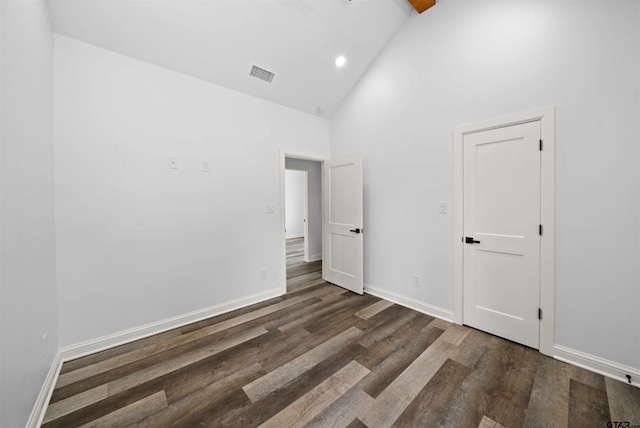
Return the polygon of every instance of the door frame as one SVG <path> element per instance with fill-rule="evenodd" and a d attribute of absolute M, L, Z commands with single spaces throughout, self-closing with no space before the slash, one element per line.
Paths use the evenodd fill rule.
<path fill-rule="evenodd" d="M 463 247 L 462 238 L 463 234 L 464 206 L 463 202 L 464 182 L 463 147 L 465 135 L 539 120 L 543 145 L 541 155 L 541 223 L 543 227 L 543 234 L 541 238 L 540 271 L 540 307 L 542 311 L 542 319 L 540 323 L 540 333 L 539 352 L 553 357 L 555 310 L 555 107 L 550 106 L 533 111 L 458 127 L 453 130 L 453 169 L 454 173 L 453 192 L 453 268 L 453 322 L 463 325 Z"/>
<path fill-rule="evenodd" d="M 323 176 L 324 162 L 330 158 L 329 156 L 310 153 L 299 152 L 285 149 L 280 149 L 280 230 L 281 252 L 281 294 L 286 294 L 287 290 L 286 255 L 286 234 L 285 230 L 286 226 L 285 211 L 285 180 L 286 158 L 291 158 L 319 162 L 321 165 L 321 178 L 322 192 L 324 195 L 324 180 Z M 324 230 L 321 231 L 322 239 L 324 249 Z M 324 224 L 324 208 L 323 214 L 322 224 Z M 305 228 L 308 227 L 308 221 L 306 221 Z M 308 211 L 306 215 L 308 220 Z M 308 192 L 308 184 L 307 189 Z"/>

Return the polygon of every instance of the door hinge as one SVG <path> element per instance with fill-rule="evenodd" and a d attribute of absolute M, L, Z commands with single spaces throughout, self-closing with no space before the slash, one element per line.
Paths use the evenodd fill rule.
<path fill-rule="evenodd" d="M 543 227 L 540 223 L 539 228 L 539 235 L 542 236 L 543 234 Z"/>
<path fill-rule="evenodd" d="M 538 319 L 541 320 L 542 320 L 542 310 L 540 307 L 538 310 Z"/>
<path fill-rule="evenodd" d="M 539 150 L 542 151 L 543 149 L 543 141 L 541 138 L 539 141 Z"/>

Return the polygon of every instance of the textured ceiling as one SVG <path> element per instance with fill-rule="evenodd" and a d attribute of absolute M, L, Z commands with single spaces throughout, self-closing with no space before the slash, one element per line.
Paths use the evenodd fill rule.
<path fill-rule="evenodd" d="M 117 52 L 202 79 L 311 114 L 330 117 L 378 54 L 408 16 L 416 13 L 405 0 L 48 0 L 55 32 Z M 275 73 L 275 77 L 270 84 L 248 76 L 253 64 Z M 333 61 L 337 55 L 347 56 L 347 65 L 340 70 Z"/>

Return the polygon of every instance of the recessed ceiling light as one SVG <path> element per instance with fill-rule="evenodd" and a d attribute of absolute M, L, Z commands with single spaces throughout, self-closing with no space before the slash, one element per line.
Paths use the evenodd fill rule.
<path fill-rule="evenodd" d="M 338 68 L 342 68 L 346 63 L 346 59 L 343 55 L 339 56 L 335 59 L 335 64 Z"/>

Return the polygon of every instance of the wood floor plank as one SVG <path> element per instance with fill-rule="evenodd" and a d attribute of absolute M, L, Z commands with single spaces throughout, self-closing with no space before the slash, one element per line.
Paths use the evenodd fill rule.
<path fill-rule="evenodd" d="M 163 390 L 162 379 L 154 379 L 153 381 L 140 385 L 116 395 L 108 397 L 97 402 L 81 408 L 73 412 L 50 421 L 42 425 L 42 428 L 67 428 L 81 426 L 109 414 L 119 410 Z"/>
<path fill-rule="evenodd" d="M 201 320 L 181 327 L 179 329 L 182 334 L 185 334 L 211 326 L 228 320 L 234 318 L 259 310 L 286 300 L 284 295 L 253 304 L 249 306 Z"/>
<path fill-rule="evenodd" d="M 320 266 L 321 262 L 313 262 L 306 264 L 292 265 L 288 266 L 288 273 L 295 276 L 296 280 L 303 278 L 307 280 L 311 278 L 315 279 L 316 276 L 320 275 L 320 273 L 315 271 L 315 266 Z M 296 281 L 297 284 L 300 285 L 302 281 Z"/>
<path fill-rule="evenodd" d="M 347 428 L 369 428 L 368 426 L 363 423 L 360 419 L 356 418 L 348 425 L 347 424 Z"/>
<path fill-rule="evenodd" d="M 366 308 L 355 313 L 355 315 L 363 319 L 367 319 L 375 315 L 381 311 L 393 305 L 393 303 L 385 300 L 381 300 Z"/>
<path fill-rule="evenodd" d="M 417 316 L 408 319 L 408 323 L 399 325 L 397 329 L 389 332 L 387 336 L 374 343 L 374 347 L 367 341 L 360 339 L 359 343 L 368 348 L 368 351 L 358 358 L 359 363 L 372 370 L 393 354 L 399 351 L 404 343 L 412 341 L 417 335 L 422 334 L 427 336 L 432 339 L 431 343 L 441 335 L 443 331 L 437 328 L 429 326 L 430 323 L 428 317 L 421 317 Z M 380 330 L 384 331 L 386 329 L 382 328 Z M 428 340 L 425 345 L 430 342 Z"/>
<path fill-rule="evenodd" d="M 359 385 L 360 388 L 371 396 L 377 398 L 388 386 L 397 381 L 398 377 L 402 373 L 411 365 L 415 363 L 416 359 L 430 347 L 441 336 L 442 331 L 438 329 L 427 326 L 424 329 L 418 332 L 409 340 L 397 344 L 396 351 L 389 355 L 381 362 L 373 368 L 371 373 Z"/>
<path fill-rule="evenodd" d="M 554 426 L 558 428 L 565 428 L 568 424 L 568 420 L 570 381 L 569 372 L 565 363 L 550 359 L 545 359 L 539 365 L 527 408 L 527 412 L 523 426 L 531 428 L 545 426 Z"/>
<path fill-rule="evenodd" d="M 337 335 L 355 326 L 361 318 L 352 316 L 326 325 L 312 334 L 306 330 L 301 328 L 283 333 L 284 337 L 292 337 L 292 340 L 287 340 L 278 348 L 269 353 L 264 353 L 256 358 L 257 360 L 265 370 L 271 371 L 283 365 L 300 356 Z M 297 333 L 305 332 L 307 336 L 302 336 Z M 303 340 L 294 340 L 296 337 Z"/>
<path fill-rule="evenodd" d="M 287 281 L 287 287 L 292 291 L 296 291 L 307 283 L 313 281 L 315 281 L 322 278 L 322 274 L 317 272 L 313 272 L 304 274 Z"/>
<path fill-rule="evenodd" d="M 581 368 L 576 366 L 569 365 L 568 368 L 570 375 L 571 379 L 575 380 L 581 383 L 602 391 L 606 391 L 605 378 L 601 375 Z"/>
<path fill-rule="evenodd" d="M 208 335 L 245 323 L 294 305 L 301 302 L 305 301 L 310 297 L 306 296 L 299 296 L 292 299 L 284 300 L 254 311 L 245 314 L 240 316 L 234 317 L 216 324 L 197 330 L 192 333 L 194 337 L 198 337 Z"/>
<path fill-rule="evenodd" d="M 605 380 L 609 406 L 612 421 L 629 421 L 631 426 L 640 426 L 640 388 L 612 379 L 606 378 Z"/>
<path fill-rule="evenodd" d="M 349 343 L 337 352 L 332 354 L 307 371 L 256 402 L 251 402 L 249 406 L 233 410 L 219 420 L 209 420 L 205 422 L 209 426 L 226 426 L 242 428 L 258 426 L 284 409 L 293 402 L 344 367 L 357 357 L 365 348 L 356 343 Z"/>
<path fill-rule="evenodd" d="M 611 418 L 607 396 L 605 391 L 582 383 L 571 378 L 570 385 L 570 394 L 569 409 L 568 426 L 571 428 L 585 427 L 589 426 L 596 427 L 606 427 Z"/>
<path fill-rule="evenodd" d="M 454 324 L 450 324 L 446 329 L 442 337 L 442 340 L 450 343 L 458 347 L 471 331 L 471 329 L 465 326 L 458 325 Z"/>
<path fill-rule="evenodd" d="M 488 346 L 484 347 L 482 356 L 477 359 L 476 365 L 472 367 L 473 371 L 468 375 L 453 398 L 449 407 L 443 419 L 441 426 L 472 427 L 477 427 L 487 413 L 493 391 L 497 389 L 502 373 L 502 367 L 501 358 L 507 348 L 507 341 L 491 336 L 488 340 Z M 450 354 L 455 355 L 458 349 L 454 349 Z"/>
<path fill-rule="evenodd" d="M 359 329 L 353 327 L 348 330 L 336 336 L 286 364 L 281 366 L 242 388 L 252 402 L 257 401 L 301 374 L 321 361 L 329 355 L 336 352 L 340 348 L 353 341 L 362 333 Z"/>
<path fill-rule="evenodd" d="M 523 426 L 530 397 L 538 367 L 542 358 L 540 353 L 532 349 L 508 341 L 505 351 L 501 356 L 501 372 L 500 381 L 492 391 L 486 391 L 492 395 L 485 415 L 505 426 Z"/>
<path fill-rule="evenodd" d="M 197 421 L 209 415 L 210 411 L 215 411 L 219 404 L 224 402 L 227 398 L 227 394 L 231 395 L 231 391 L 238 391 L 243 384 L 256 378 L 264 373 L 261 367 L 255 363 L 245 368 L 206 387 L 201 389 L 170 405 L 163 410 L 153 414 L 136 423 L 137 428 L 168 426 L 198 426 Z"/>
<path fill-rule="evenodd" d="M 177 358 L 158 364 L 111 382 L 108 385 L 109 395 L 113 395 L 121 392 L 167 373 L 174 371 L 222 351 L 233 347 L 254 338 L 267 333 L 265 329 L 258 327 L 247 332 L 213 344 L 190 353 L 184 354 Z"/>
<path fill-rule="evenodd" d="M 313 289 L 323 287 L 329 285 L 323 278 L 317 279 L 305 282 L 297 287 L 296 287 L 295 291 L 288 291 L 286 296 L 294 296 L 306 293 L 309 289 Z"/>
<path fill-rule="evenodd" d="M 473 329 L 469 329 L 469 332 L 458 346 L 456 350 L 455 348 L 449 357 L 463 365 L 470 367 L 476 367 L 480 359 L 487 353 L 488 347 L 493 346 L 496 338 L 487 333 Z M 437 326 L 436 322 L 430 325 Z"/>
<path fill-rule="evenodd" d="M 81 408 L 92 404 L 104 399 L 108 396 L 108 390 L 107 385 L 101 385 L 54 403 L 48 406 L 43 422 L 46 423 L 71 413 Z"/>
<path fill-rule="evenodd" d="M 304 329 L 298 329 L 293 331 L 285 333 L 281 333 L 282 339 L 277 342 L 277 346 L 271 346 L 263 352 L 262 351 L 254 356 L 252 356 L 256 362 L 262 366 L 268 372 L 269 372 L 290 361 L 302 355 L 328 339 L 320 340 L 312 335 Z"/>
<path fill-rule="evenodd" d="M 79 369 L 123 354 L 127 354 L 138 349 L 154 344 L 163 343 L 164 341 L 181 335 L 180 329 L 174 329 L 138 340 L 98 352 L 79 358 L 65 362 L 60 372 L 60 376 Z"/>
<path fill-rule="evenodd" d="M 321 324 L 321 319 L 330 319 L 330 315 L 336 313 L 345 308 L 350 307 L 356 302 L 358 296 L 352 293 L 348 293 L 341 299 L 329 303 L 324 307 L 299 318 L 299 319 L 288 322 L 278 327 L 279 330 L 283 332 L 289 331 L 297 328 L 301 328 L 306 325 L 309 325 L 310 323 Z"/>
<path fill-rule="evenodd" d="M 454 324 L 448 321 L 439 318 L 435 318 L 433 322 L 434 327 L 437 327 L 445 331 L 450 327 L 452 327 Z"/>
<path fill-rule="evenodd" d="M 302 327 L 312 333 L 320 330 L 331 324 L 338 322 L 344 319 L 353 317 L 353 311 L 366 307 L 374 303 L 378 300 L 377 298 L 369 295 L 359 296 L 356 295 L 348 304 L 336 310 L 321 316 L 316 315 L 313 320 L 311 320 L 303 325 Z"/>
<path fill-rule="evenodd" d="M 375 346 L 376 344 L 392 335 L 395 335 L 398 330 L 405 327 L 407 323 L 416 318 L 421 318 L 427 320 L 432 319 L 426 315 L 415 312 L 401 306 L 394 304 L 357 324 L 357 327 L 364 332 L 363 336 L 359 339 L 359 343 L 368 348 Z"/>
<path fill-rule="evenodd" d="M 129 378 L 135 374 L 141 374 L 147 372 L 154 367 L 166 367 L 171 361 L 181 363 L 182 366 L 189 365 L 188 357 L 195 352 L 201 357 L 208 359 L 220 351 L 224 352 L 226 346 L 231 347 L 238 346 L 238 339 L 247 338 L 246 333 L 241 327 L 234 327 L 234 328 L 205 337 L 196 340 L 154 355 L 143 360 L 134 359 L 130 364 L 93 377 L 88 379 L 54 391 L 54 395 L 63 393 L 68 393 L 68 389 L 76 388 L 79 392 L 85 387 L 91 386 L 93 381 L 99 384 L 109 384 L 114 385 L 114 382 Z M 207 349 L 215 349 L 215 352 L 210 352 L 207 356 Z M 251 330 L 247 339 L 251 340 Z"/>
<path fill-rule="evenodd" d="M 412 362 L 377 398 L 374 405 L 361 412 L 358 418 L 370 428 L 391 426 L 429 381 L 447 360 L 447 348 L 449 344 L 442 340 L 438 339 Z"/>
<path fill-rule="evenodd" d="M 256 337 L 237 346 L 213 355 L 156 379 L 161 382 L 162 387 L 165 391 L 168 403 L 171 404 L 211 384 L 219 381 L 254 363 L 258 364 L 257 356 L 263 352 L 268 352 L 277 346 L 282 335 L 276 331 L 271 331 L 266 334 Z"/>
<path fill-rule="evenodd" d="M 348 426 L 364 408 L 373 405 L 374 399 L 359 388 L 352 388 L 340 397 L 311 420 L 306 426 L 306 428 L 322 428 L 326 427 L 339 428 L 343 428 Z"/>
<path fill-rule="evenodd" d="M 153 349 L 144 355 L 140 355 L 139 350 L 132 352 L 130 361 L 124 359 L 122 363 L 117 362 L 111 365 L 105 370 L 105 361 L 98 363 L 95 374 L 91 374 L 91 366 L 82 369 L 88 376 L 84 375 L 72 383 L 63 382 L 57 385 L 51 398 L 51 404 L 58 401 L 90 389 L 96 385 L 101 385 L 130 375 L 148 367 L 171 359 L 177 356 L 199 349 L 219 340 L 223 340 L 237 333 L 230 329 L 222 331 L 212 335 L 182 340 L 183 336 L 168 340 L 161 348 Z"/>
<path fill-rule="evenodd" d="M 154 343 L 144 347 L 133 350 L 125 354 L 121 354 L 83 367 L 76 370 L 67 372 L 59 376 L 57 386 L 59 388 L 72 384 L 104 372 L 129 364 L 134 361 L 143 359 L 150 356 L 191 341 L 193 336 L 183 335 L 178 335 L 159 343 Z"/>
<path fill-rule="evenodd" d="M 462 383 L 471 371 L 469 367 L 464 366 L 450 359 L 448 359 L 426 385 L 394 423 L 393 426 L 400 428 L 410 426 L 435 427 L 439 424 L 447 410 L 453 397 L 457 392 Z"/>
<path fill-rule="evenodd" d="M 80 428 L 118 428 L 138 425 L 139 422 L 150 415 L 155 413 L 167 407 L 166 397 L 163 391 L 159 391 L 152 395 L 99 418 L 94 420 L 89 423 L 80 426 Z"/>
<path fill-rule="evenodd" d="M 505 428 L 504 426 L 497 422 L 486 416 L 484 416 L 478 426 L 478 428 Z"/>
<path fill-rule="evenodd" d="M 268 420 L 259 426 L 266 428 L 300 428 L 304 426 L 323 410 L 334 402 L 343 395 L 350 389 L 360 380 L 370 372 L 370 371 L 355 361 L 352 361 L 336 373 Z"/>
<path fill-rule="evenodd" d="M 328 293 L 327 294 L 315 297 L 315 299 L 311 299 L 304 302 L 306 305 L 304 309 L 300 311 L 293 317 L 279 317 L 274 326 L 283 332 L 294 330 L 310 320 L 318 313 L 334 310 L 332 306 L 345 301 L 345 297 L 340 294 Z"/>

